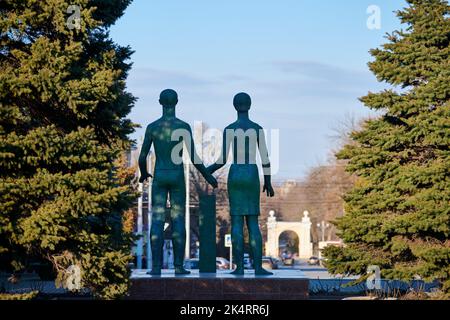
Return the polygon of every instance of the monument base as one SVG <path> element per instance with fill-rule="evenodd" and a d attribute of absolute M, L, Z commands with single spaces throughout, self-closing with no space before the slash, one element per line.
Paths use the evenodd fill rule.
<path fill-rule="evenodd" d="M 300 270 L 273 270 L 274 276 L 255 276 L 253 271 L 247 270 L 244 276 L 232 276 L 229 271 L 218 271 L 217 274 L 199 274 L 198 270 L 194 270 L 190 275 L 182 276 L 175 276 L 173 270 L 164 270 L 161 276 L 153 276 L 146 274 L 147 270 L 136 270 L 132 272 L 131 281 L 131 285 L 129 299 L 136 300 L 303 300 L 308 299 L 308 293 L 309 281 Z"/>

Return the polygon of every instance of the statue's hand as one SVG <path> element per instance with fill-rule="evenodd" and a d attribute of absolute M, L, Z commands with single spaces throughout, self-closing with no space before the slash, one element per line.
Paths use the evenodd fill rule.
<path fill-rule="evenodd" d="M 273 188 L 271 184 L 264 184 L 262 192 L 266 192 L 267 196 L 270 197 L 274 197 L 275 194 Z"/>
<path fill-rule="evenodd" d="M 145 182 L 148 178 L 152 178 L 153 176 L 151 174 L 147 173 L 143 175 L 141 175 L 141 177 L 139 179 L 139 183 L 141 183 Z"/>
<path fill-rule="evenodd" d="M 217 178 L 214 178 L 211 174 L 206 177 L 205 178 L 210 185 L 214 188 L 217 188 L 218 187 L 218 183 L 216 179 Z"/>

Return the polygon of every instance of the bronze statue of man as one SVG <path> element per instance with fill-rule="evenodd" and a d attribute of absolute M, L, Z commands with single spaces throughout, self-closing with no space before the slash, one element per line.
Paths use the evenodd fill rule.
<path fill-rule="evenodd" d="M 245 93 L 239 93 L 234 98 L 234 106 L 237 112 L 237 120 L 225 128 L 223 135 L 223 147 L 221 155 L 216 163 L 207 168 L 211 174 L 225 165 L 230 147 L 233 147 L 233 163 L 230 168 L 228 179 L 228 190 L 231 220 L 231 234 L 233 254 L 237 266 L 233 274 L 238 275 L 244 275 L 244 244 L 243 229 L 245 220 L 249 233 L 250 243 L 256 275 L 271 275 L 271 273 L 262 268 L 262 238 L 257 218 L 260 214 L 260 185 L 259 174 L 256 162 L 257 149 L 259 149 L 264 175 L 264 182 L 263 191 L 270 197 L 275 196 L 271 183 L 270 163 L 263 128 L 258 124 L 249 119 L 249 112 L 251 105 L 251 97 Z"/>
<path fill-rule="evenodd" d="M 163 116 L 147 126 L 144 140 L 139 158 L 139 164 L 141 175 L 139 182 L 143 182 L 152 175 L 148 173 L 146 159 L 152 144 L 154 145 L 156 159 L 152 189 L 152 223 L 151 228 L 152 270 L 149 274 L 160 275 L 162 266 L 162 256 L 164 240 L 164 229 L 166 206 L 168 195 L 170 196 L 170 212 L 172 227 L 172 234 L 174 253 L 175 274 L 186 274 L 190 272 L 184 269 L 184 256 L 186 240 L 185 212 L 186 188 L 182 158 L 182 149 L 179 149 L 180 143 L 185 145 L 194 166 L 213 187 L 217 188 L 217 181 L 207 170 L 198 156 L 195 149 L 190 125 L 175 116 L 175 107 L 178 102 L 178 95 L 174 90 L 168 89 L 161 92 L 159 101 L 163 108 Z"/>

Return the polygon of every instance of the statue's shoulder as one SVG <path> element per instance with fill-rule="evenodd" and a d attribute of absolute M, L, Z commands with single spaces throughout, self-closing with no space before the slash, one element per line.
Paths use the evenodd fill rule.
<path fill-rule="evenodd" d="M 250 121 L 252 128 L 254 128 L 256 130 L 262 130 L 263 128 L 262 126 L 255 122 L 251 121 Z"/>
<path fill-rule="evenodd" d="M 224 130 L 235 130 L 239 128 L 238 122 L 236 121 L 232 123 L 227 126 L 226 126 Z"/>
<path fill-rule="evenodd" d="M 190 125 L 186 122 L 178 118 L 175 118 L 174 121 L 177 128 L 190 129 L 191 129 Z"/>
<path fill-rule="evenodd" d="M 160 119 L 158 119 L 154 121 L 147 125 L 147 132 L 149 132 L 153 130 L 158 127 L 161 121 L 161 117 Z"/>

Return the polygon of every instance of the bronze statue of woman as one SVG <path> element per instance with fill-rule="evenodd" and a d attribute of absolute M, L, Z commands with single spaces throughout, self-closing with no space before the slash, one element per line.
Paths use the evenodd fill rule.
<path fill-rule="evenodd" d="M 233 254 L 237 268 L 231 274 L 244 275 L 244 238 L 243 234 L 244 222 L 246 222 L 249 233 L 250 246 L 256 275 L 271 275 L 271 273 L 262 268 L 262 238 L 258 222 L 258 218 L 260 214 L 260 183 L 258 169 L 256 163 L 256 154 L 259 149 L 264 175 L 264 181 L 263 192 L 269 197 L 274 197 L 274 192 L 271 183 L 270 163 L 263 128 L 258 124 L 249 119 L 249 112 L 251 105 L 251 97 L 245 93 L 239 93 L 234 98 L 233 104 L 237 112 L 238 119 L 224 129 L 222 153 L 217 162 L 206 169 L 212 174 L 225 165 L 228 157 L 229 150 L 233 146 L 233 160 L 228 177 L 228 191 L 231 219 L 231 233 Z"/>

